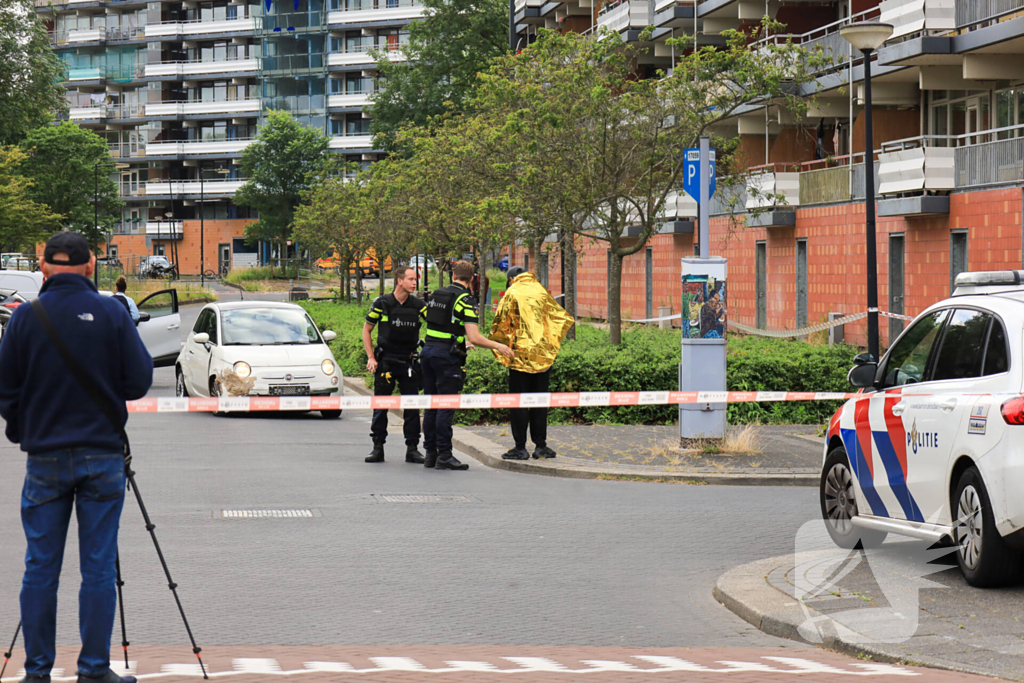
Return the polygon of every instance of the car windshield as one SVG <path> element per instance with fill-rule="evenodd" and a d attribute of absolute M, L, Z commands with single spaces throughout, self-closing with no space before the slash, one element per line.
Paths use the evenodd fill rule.
<path fill-rule="evenodd" d="M 320 342 L 320 337 L 314 325 L 304 311 L 291 309 L 259 308 L 221 310 L 223 344 L 228 345 L 304 345 Z"/>

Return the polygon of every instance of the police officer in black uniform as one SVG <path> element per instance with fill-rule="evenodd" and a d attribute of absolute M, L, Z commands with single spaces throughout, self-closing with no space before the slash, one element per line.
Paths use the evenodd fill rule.
<path fill-rule="evenodd" d="M 426 394 L 435 395 L 459 394 L 462 390 L 465 376 L 463 368 L 466 359 L 467 341 L 475 346 L 494 350 L 510 358 L 514 355 L 508 346 L 488 339 L 479 333 L 477 305 L 469 290 L 474 274 L 474 266 L 466 261 L 457 261 L 452 268 L 454 284 L 434 291 L 426 310 L 427 332 L 421 359 Z M 468 465 L 460 462 L 452 455 L 452 422 L 455 410 L 426 410 L 424 422 L 424 443 L 426 450 L 425 467 L 443 470 L 468 470 Z"/>
<path fill-rule="evenodd" d="M 401 395 L 417 395 L 420 389 L 420 369 L 416 354 L 419 344 L 419 330 L 426 313 L 426 304 L 412 295 L 416 287 L 416 270 L 411 267 L 398 267 L 395 271 L 395 288 L 394 293 L 379 297 L 372 304 L 363 329 L 363 342 L 368 358 L 367 369 L 374 374 L 374 396 L 391 396 L 397 383 Z M 424 463 L 423 454 L 419 452 L 420 424 L 419 410 L 404 410 L 404 435 L 407 449 L 406 463 Z M 374 411 L 370 429 L 374 448 L 364 462 L 375 463 L 384 462 L 384 446 L 387 436 L 388 410 L 379 409 Z M 372 346 L 371 335 L 374 326 L 378 326 L 377 347 Z"/>

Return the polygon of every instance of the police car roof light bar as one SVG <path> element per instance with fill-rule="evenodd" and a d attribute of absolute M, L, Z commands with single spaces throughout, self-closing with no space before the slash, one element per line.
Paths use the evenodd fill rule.
<path fill-rule="evenodd" d="M 954 282 L 954 287 L 969 286 L 991 286 L 995 285 L 1014 286 L 1019 286 L 1024 284 L 1024 271 L 1016 270 L 1011 270 L 1007 271 L 997 271 L 965 272 L 957 275 Z"/>

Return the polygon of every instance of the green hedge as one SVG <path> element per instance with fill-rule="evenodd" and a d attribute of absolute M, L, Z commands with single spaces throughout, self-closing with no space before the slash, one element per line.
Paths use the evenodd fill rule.
<path fill-rule="evenodd" d="M 577 326 L 578 340 L 565 343 L 551 374 L 551 392 L 600 391 L 676 390 L 681 339 L 678 330 L 637 327 L 623 330 L 623 342 L 618 348 L 610 344 L 608 332 L 584 325 Z M 815 346 L 805 342 L 734 336 L 728 340 L 728 389 L 746 391 L 849 391 L 845 377 L 857 348 L 849 346 Z M 366 359 L 361 340 L 361 331 L 367 307 L 321 302 L 303 303 L 321 329 L 333 329 L 339 337 L 330 345 L 345 375 L 369 377 L 365 370 Z M 730 424 L 758 422 L 766 424 L 815 424 L 827 421 L 839 403 L 835 402 L 735 404 L 728 408 Z M 671 424 L 676 422 L 677 408 L 669 406 L 600 407 L 556 408 L 551 410 L 551 423 Z M 465 393 L 507 393 L 507 370 L 494 359 L 492 352 L 480 350 L 469 353 Z M 457 414 L 461 423 L 507 422 L 507 411 L 466 411 Z"/>

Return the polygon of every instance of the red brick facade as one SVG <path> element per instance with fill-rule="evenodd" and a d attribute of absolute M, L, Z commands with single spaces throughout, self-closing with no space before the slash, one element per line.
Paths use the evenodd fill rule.
<path fill-rule="evenodd" d="M 178 264 L 180 274 L 185 275 L 199 275 L 201 258 L 200 241 L 201 234 L 205 243 L 205 252 L 203 262 L 207 271 L 218 271 L 218 247 L 223 244 L 232 245 L 234 239 L 243 237 L 245 227 L 253 219 L 207 219 L 202 226 L 199 220 L 187 220 L 183 222 L 183 238 L 178 240 L 158 239 L 152 236 L 140 235 L 115 235 L 111 243 L 117 246 L 118 257 L 126 268 L 130 269 L 136 266 L 140 257 L 153 254 L 155 245 L 163 245 L 167 256 Z"/>
<path fill-rule="evenodd" d="M 795 228 L 746 228 L 722 217 L 711 220 L 711 253 L 729 258 L 729 315 L 734 321 L 752 326 L 756 324 L 755 243 L 765 241 L 767 250 L 767 325 L 769 329 L 794 329 L 796 325 L 796 240 L 807 239 L 808 293 L 807 324 L 826 321 L 829 312 L 854 313 L 866 310 L 866 267 L 863 202 L 798 209 Z M 880 309 L 887 310 L 889 297 L 889 235 L 904 234 L 904 313 L 912 316 L 950 293 L 950 232 L 966 229 L 968 270 L 1022 269 L 1022 188 L 1011 188 L 952 194 L 949 216 L 921 218 L 879 218 L 877 225 L 878 278 Z M 660 306 L 670 306 L 673 314 L 680 312 L 680 258 L 694 253 L 692 235 L 657 235 L 649 243 L 653 258 L 653 311 L 656 316 Z M 607 246 L 603 243 L 582 245 L 578 281 L 579 314 L 602 318 L 607 316 Z M 623 319 L 646 317 L 646 258 L 644 249 L 624 260 L 622 302 Z M 859 321 L 845 327 L 847 342 L 866 344 L 866 322 Z M 558 253 L 550 254 L 549 279 L 552 293 L 560 293 Z M 882 347 L 888 344 L 888 323 L 880 323 Z M 525 248 L 518 246 L 512 263 L 523 264 Z"/>

